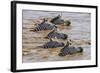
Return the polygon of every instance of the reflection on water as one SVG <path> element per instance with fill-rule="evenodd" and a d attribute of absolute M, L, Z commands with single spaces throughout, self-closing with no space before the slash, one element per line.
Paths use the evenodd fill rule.
<path fill-rule="evenodd" d="M 58 54 L 60 50 L 63 47 L 51 49 L 35 48 L 35 47 L 40 45 L 44 43 L 50 41 L 47 39 L 43 39 L 43 37 L 47 35 L 49 31 L 33 32 L 28 31 L 33 28 L 35 24 L 36 23 L 42 18 L 52 18 L 58 15 L 59 14 L 61 14 L 61 12 L 55 12 L 39 11 L 23 10 L 23 32 L 22 36 L 23 42 L 22 41 L 23 45 L 22 44 L 23 48 L 23 62 L 34 62 L 51 61 L 60 61 L 67 60 L 65 61 L 70 60 L 84 60 L 89 59 L 91 58 L 90 54 L 91 56 L 91 46 L 89 44 L 91 41 L 90 37 L 91 35 L 91 31 L 90 33 L 91 29 L 90 27 L 91 22 L 90 24 L 91 20 L 90 22 L 91 16 L 90 18 L 91 14 L 89 13 L 83 13 L 67 12 L 62 12 L 62 18 L 65 20 L 70 20 L 71 22 L 71 26 L 63 29 L 59 29 L 59 32 L 63 33 L 68 34 L 69 39 L 72 39 L 73 41 L 73 45 L 78 46 L 82 46 L 84 50 L 84 52 L 80 54 L 68 55 L 64 57 L 59 57 Z M 66 39 L 65 41 L 61 40 L 56 40 L 62 42 L 60 41 L 66 42 Z"/>

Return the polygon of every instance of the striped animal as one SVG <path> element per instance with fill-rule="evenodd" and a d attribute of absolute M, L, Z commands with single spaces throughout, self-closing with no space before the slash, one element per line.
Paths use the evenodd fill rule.
<path fill-rule="evenodd" d="M 46 48 L 44 49 L 50 48 L 52 48 L 63 47 L 64 45 L 65 44 L 61 42 L 51 41 L 49 42 L 48 42 L 41 46 L 38 47 L 42 48 Z"/>
<path fill-rule="evenodd" d="M 73 47 L 69 46 L 71 47 L 67 46 L 65 46 L 65 47 L 61 49 L 59 54 L 57 55 L 62 56 L 71 55 L 77 53 L 82 53 L 83 52 L 83 48 L 81 47 L 76 47 L 78 48 Z"/>
<path fill-rule="evenodd" d="M 38 27 L 36 27 L 32 30 L 30 31 L 38 31 L 47 30 L 51 30 L 55 28 L 56 28 L 55 24 L 50 24 L 45 22 L 48 20 L 43 19 L 45 20 L 41 23 L 36 26 Z"/>
<path fill-rule="evenodd" d="M 54 25 L 64 24 L 64 20 L 62 20 L 60 15 L 57 16 L 52 19 L 51 18 L 51 23 L 56 24 Z"/>
<path fill-rule="evenodd" d="M 56 25 L 62 25 L 62 24 L 66 26 L 70 26 L 71 22 L 69 20 L 65 20 L 61 19 L 61 15 L 59 15 L 57 16 L 52 19 L 51 20 L 50 22 Z"/>
<path fill-rule="evenodd" d="M 53 31 L 49 33 L 46 37 L 47 38 L 51 39 L 52 38 L 63 39 L 64 40 L 68 38 L 68 35 L 63 33 L 58 33 L 54 31 L 56 30 L 53 30 Z"/>

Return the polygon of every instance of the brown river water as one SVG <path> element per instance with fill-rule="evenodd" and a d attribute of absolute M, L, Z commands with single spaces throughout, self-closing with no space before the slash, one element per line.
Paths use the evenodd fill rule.
<path fill-rule="evenodd" d="M 87 60 L 91 59 L 91 44 L 90 46 L 91 41 L 90 36 L 91 38 L 91 22 L 90 24 L 91 20 L 90 21 L 91 17 L 91 14 L 89 13 L 84 13 L 70 12 L 56 12 L 40 11 L 24 10 L 23 9 L 23 14 L 22 14 L 23 25 L 22 30 L 23 28 L 22 35 L 22 53 L 23 53 L 22 57 L 22 61 L 26 63 L 38 62 L 55 61 L 62 61 L 67 60 L 65 61 L 72 60 Z M 70 20 L 71 22 L 71 26 L 61 29 L 58 30 L 58 32 L 64 33 L 68 35 L 68 38 L 72 40 L 72 45 L 77 47 L 79 46 L 83 47 L 83 53 L 79 53 L 71 55 L 69 55 L 62 57 L 58 56 L 58 54 L 62 47 L 45 49 L 41 48 L 36 48 L 36 46 L 38 46 L 42 45 L 50 40 L 48 39 L 44 39 L 44 38 L 50 31 L 51 30 L 46 31 L 34 32 L 29 31 L 34 27 L 36 23 L 40 23 L 42 18 L 47 18 L 51 19 L 59 14 L 60 14 L 62 13 L 62 19 L 66 20 Z M 59 42 L 63 42 L 66 43 L 66 40 L 63 40 L 53 39 Z"/>

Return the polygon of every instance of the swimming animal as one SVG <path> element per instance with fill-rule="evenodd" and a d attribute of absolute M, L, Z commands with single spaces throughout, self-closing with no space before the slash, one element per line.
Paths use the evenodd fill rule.
<path fill-rule="evenodd" d="M 50 24 L 45 22 L 48 21 L 44 19 L 44 21 L 39 24 L 32 30 L 30 31 L 38 31 L 47 30 L 51 30 L 55 28 L 56 28 L 55 24 Z"/>
<path fill-rule="evenodd" d="M 52 19 L 51 18 L 51 23 L 56 24 L 54 25 L 64 24 L 64 20 L 62 20 L 60 15 L 57 16 Z"/>
<path fill-rule="evenodd" d="M 46 48 L 44 49 L 50 48 L 54 48 L 61 47 L 65 46 L 63 42 L 51 41 L 49 42 L 48 42 L 41 46 L 38 47 L 42 48 Z"/>
<path fill-rule="evenodd" d="M 67 34 L 55 32 L 55 30 L 53 30 L 53 31 L 49 33 L 46 37 L 47 38 L 51 39 L 52 38 L 63 39 L 64 40 L 68 38 L 68 35 Z"/>
<path fill-rule="evenodd" d="M 83 52 L 83 48 L 81 47 L 76 47 L 78 48 L 70 46 L 65 46 L 65 47 L 61 49 L 59 54 L 57 55 L 61 56 L 72 55 L 72 54 L 81 53 Z"/>
<path fill-rule="evenodd" d="M 61 15 L 59 15 L 57 16 L 52 19 L 51 20 L 50 22 L 56 25 L 62 25 L 62 24 L 66 26 L 70 26 L 71 22 L 68 20 L 64 21 L 66 20 L 61 19 Z"/>

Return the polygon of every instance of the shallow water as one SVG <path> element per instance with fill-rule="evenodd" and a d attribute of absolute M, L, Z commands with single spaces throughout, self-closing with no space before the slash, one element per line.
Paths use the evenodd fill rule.
<path fill-rule="evenodd" d="M 90 46 L 92 45 L 87 44 L 91 42 L 90 38 L 91 34 L 90 30 L 91 30 L 90 26 L 91 22 L 90 24 L 91 14 L 89 13 L 83 13 L 67 12 L 62 12 L 62 18 L 65 20 L 70 20 L 71 22 L 71 26 L 67 28 L 61 29 L 60 29 L 57 31 L 63 33 L 68 34 L 68 38 L 72 40 L 73 40 L 72 45 L 77 46 L 75 47 L 79 46 L 83 47 L 84 50 L 83 53 L 71 55 L 68 55 L 64 57 L 59 57 L 58 54 L 60 50 L 63 47 L 57 48 L 46 49 L 40 48 L 36 48 L 36 46 L 39 46 L 50 40 L 42 38 L 45 37 L 50 31 L 33 32 L 29 31 L 34 27 L 35 23 L 39 23 L 39 20 L 42 18 L 50 18 L 50 19 L 58 15 L 59 14 L 61 14 L 61 12 L 53 12 L 39 11 L 23 10 L 23 32 L 22 36 L 23 42 L 22 40 L 23 45 L 22 43 L 23 49 L 23 62 L 36 62 L 53 61 L 60 61 L 67 60 L 65 61 L 70 60 L 86 60 L 91 59 L 91 48 Z M 56 38 L 57 41 L 62 42 L 66 42 L 66 39 L 65 41 L 61 40 L 57 40 Z"/>

